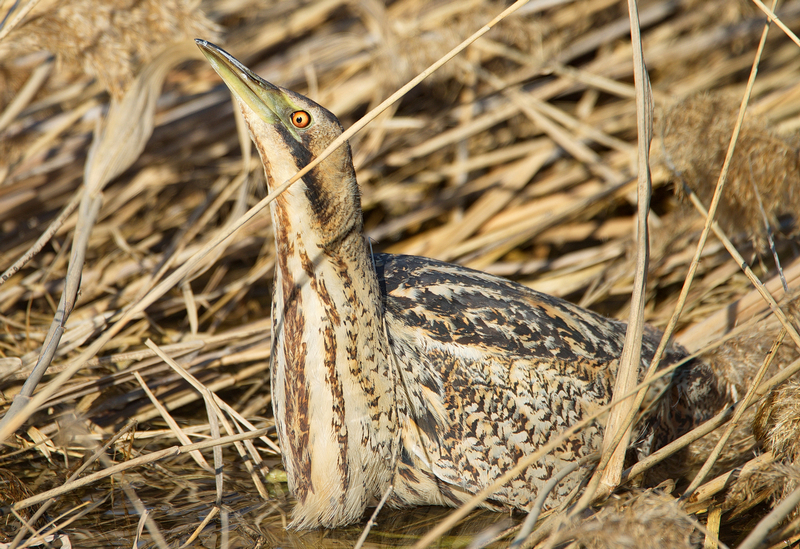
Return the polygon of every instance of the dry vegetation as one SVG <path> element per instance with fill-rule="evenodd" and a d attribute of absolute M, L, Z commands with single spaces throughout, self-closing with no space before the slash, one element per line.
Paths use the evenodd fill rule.
<path fill-rule="evenodd" d="M 228 92 L 190 42 L 195 35 L 218 42 L 267 79 L 306 94 L 336 113 L 346 127 L 506 7 L 490 0 L 300 1 L 24 0 L 3 3 L 0 48 L 0 270 L 0 397 L 4 414 L 14 399 L 29 406 L 7 415 L 1 428 L 0 489 L 4 522 L 0 542 L 33 542 L 31 532 L 66 533 L 74 546 L 198 546 L 353 546 L 361 528 L 299 535 L 283 531 L 288 502 L 274 445 L 268 381 L 270 291 L 274 252 L 269 216 L 262 213 L 204 257 L 196 255 L 266 193 L 260 163 L 236 123 Z M 636 116 L 627 7 L 622 1 L 532 1 L 391 107 L 352 140 L 368 231 L 377 250 L 432 256 L 496 273 L 613 316 L 627 318 L 635 263 Z M 654 490 L 640 486 L 649 461 L 627 472 L 624 487 L 579 520 L 549 515 L 527 544 L 622 547 L 717 547 L 717 537 L 732 547 L 755 531 L 769 547 L 800 539 L 796 503 L 800 430 L 797 380 L 782 384 L 798 367 L 794 334 L 785 334 L 718 235 L 708 240 L 679 325 L 678 342 L 709 359 L 731 386 L 731 401 L 750 400 L 727 438 L 722 435 L 731 410 L 714 423 L 722 427 L 691 445 L 688 456 L 700 466 L 720 439 L 722 452 L 691 498 L 678 500 L 691 478 L 669 478 Z M 685 198 L 690 189 L 709 206 L 766 17 L 747 0 L 647 0 L 640 3 L 645 57 L 653 84 L 656 125 L 652 164 L 654 190 L 646 320 L 663 328 L 674 309 L 705 219 Z M 800 173 L 797 132 L 800 121 L 800 48 L 775 25 L 769 33 L 718 216 L 722 229 L 792 319 L 796 316 L 773 259 L 779 256 L 789 289 L 800 285 Z M 383 511 L 366 544 L 370 547 L 408 545 L 446 517 L 447 510 Z M 445 546 L 509 545 L 520 518 L 478 512 L 440 541 Z M 781 1 L 775 11 L 787 28 L 800 28 L 800 0 Z M 215 439 L 253 430 L 247 441 L 214 446 Z M 756 525 L 775 506 L 777 515 L 763 535 Z M 50 365 L 37 386 L 38 365 Z"/>

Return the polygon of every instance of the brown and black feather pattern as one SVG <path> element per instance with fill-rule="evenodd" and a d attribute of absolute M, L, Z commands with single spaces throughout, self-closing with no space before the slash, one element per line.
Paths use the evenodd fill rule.
<path fill-rule="evenodd" d="M 562 300 L 488 274 L 422 257 L 378 254 L 373 257 L 385 304 L 385 316 L 390 340 L 407 397 L 408 415 L 403 425 L 402 452 L 395 483 L 396 503 L 457 505 L 482 488 L 488 486 L 523 457 L 610 401 L 618 360 L 624 344 L 626 324 L 606 318 Z M 722 403 L 710 368 L 693 360 L 674 375 L 669 389 L 650 416 L 659 420 L 640 424 L 636 444 L 641 456 L 710 417 Z M 602 443 L 602 426 L 592 425 L 565 441 L 557 449 L 500 490 L 493 497 L 493 502 L 525 510 L 558 467 L 592 453 Z M 652 330 L 645 334 L 642 352 L 642 372 L 654 354 L 660 335 Z M 547 501 L 556 502 L 568 493 L 580 478 L 576 475 L 563 482 Z M 663 364 L 667 365 L 686 356 L 678 347 L 671 347 Z M 666 382 L 650 390 L 656 396 L 664 391 Z"/>

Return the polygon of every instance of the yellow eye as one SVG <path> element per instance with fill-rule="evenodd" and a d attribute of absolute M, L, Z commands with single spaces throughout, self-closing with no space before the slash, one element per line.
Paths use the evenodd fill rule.
<path fill-rule="evenodd" d="M 309 113 L 301 110 L 302 111 L 295 111 L 291 116 L 291 120 L 294 126 L 298 128 L 304 128 L 308 126 L 311 120 Z"/>

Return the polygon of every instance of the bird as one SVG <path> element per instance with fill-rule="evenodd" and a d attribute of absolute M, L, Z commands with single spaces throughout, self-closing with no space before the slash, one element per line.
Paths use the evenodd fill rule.
<path fill-rule="evenodd" d="M 360 193 L 347 142 L 269 203 L 277 256 L 273 283 L 271 365 L 271 389 L 274 418 L 290 492 L 295 500 L 290 529 L 334 528 L 354 523 L 391 487 L 390 505 L 398 508 L 423 505 L 458 506 L 499 478 L 522 458 L 610 402 L 627 324 L 496 276 L 429 258 L 373 252 L 364 232 Z M 268 187 L 274 190 L 312 160 L 344 131 L 335 115 L 303 95 L 265 81 L 220 47 L 198 38 L 198 46 L 234 96 L 263 162 Z M 712 370 L 700 360 L 690 360 L 656 389 L 656 401 L 637 425 L 634 444 L 637 455 L 645 455 L 716 413 L 722 394 Z M 490 496 L 483 507 L 498 510 L 528 510 L 545 484 L 562 468 L 600 449 L 604 427 L 594 421 Z M 547 497 L 546 506 L 558 505 L 583 478 L 572 473 Z M 642 342 L 642 373 L 655 353 L 661 333 L 648 328 Z M 688 357 L 686 351 L 672 343 L 661 364 L 671 364 Z"/>

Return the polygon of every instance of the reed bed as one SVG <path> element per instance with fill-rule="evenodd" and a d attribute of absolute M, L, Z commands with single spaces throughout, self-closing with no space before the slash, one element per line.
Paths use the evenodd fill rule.
<path fill-rule="evenodd" d="M 269 81 L 297 90 L 332 110 L 347 127 L 508 6 L 492 1 L 379 1 L 111 0 L 104 2 L 5 1 L 0 35 L 0 258 L 0 398 L 0 491 L 4 521 L 0 543 L 21 547 L 67 535 L 72 546 L 220 547 L 383 547 L 427 544 L 431 537 L 442 547 L 644 547 L 656 539 L 668 547 L 780 547 L 800 540 L 798 465 L 797 308 L 793 298 L 800 283 L 799 42 L 786 30 L 800 28 L 800 0 L 781 1 L 758 58 L 768 7 L 744 0 L 650 0 L 639 3 L 644 57 L 652 83 L 655 120 L 651 157 L 650 257 L 644 311 L 646 322 L 662 330 L 670 322 L 690 267 L 734 129 L 740 130 L 717 213 L 677 324 L 676 340 L 711 364 L 730 391 L 730 406 L 707 425 L 636 465 L 625 464 L 620 488 L 592 501 L 581 515 L 545 511 L 529 536 L 522 516 L 475 512 L 457 525 L 449 509 L 382 510 L 365 540 L 358 541 L 365 526 L 297 534 L 283 530 L 291 506 L 274 436 L 269 393 L 270 297 L 275 253 L 269 216 L 260 212 L 221 244 L 222 235 L 267 193 L 260 163 L 223 85 L 190 41 L 194 36 L 216 41 Z M 351 139 L 362 192 L 366 225 L 374 250 L 430 256 L 499 274 L 614 317 L 628 318 L 636 264 L 637 112 L 627 5 L 603 0 L 531 0 L 391 106 Z M 678 476 L 664 456 L 677 451 L 703 475 Z M 758 69 L 742 124 L 736 122 L 754 60 Z M 777 303 L 772 309 L 752 283 L 757 278 Z"/>

